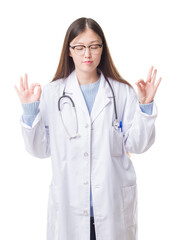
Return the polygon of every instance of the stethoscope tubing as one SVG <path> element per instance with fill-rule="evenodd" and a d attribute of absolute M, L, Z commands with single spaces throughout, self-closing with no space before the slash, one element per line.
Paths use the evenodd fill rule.
<path fill-rule="evenodd" d="M 117 112 L 116 103 L 114 91 L 111 85 L 111 84 L 107 78 L 106 76 L 105 78 L 108 83 L 112 93 L 113 97 L 114 107 L 115 118 L 116 122 L 118 118 Z"/>
<path fill-rule="evenodd" d="M 75 138 L 79 136 L 80 136 L 78 132 L 78 123 L 76 109 L 75 104 L 72 98 L 69 96 L 65 94 L 65 89 L 64 87 L 63 94 L 59 99 L 58 102 L 58 109 L 60 113 L 61 120 L 69 139 Z M 60 103 L 63 98 L 68 98 L 70 101 L 74 110 L 77 124 L 76 130 L 76 134 L 73 136 L 71 136 L 63 120 L 62 114 L 61 111 Z M 114 111 L 115 115 L 115 119 L 113 123 L 114 127 L 117 129 L 119 128 L 118 119 L 116 104 L 115 96 L 114 91 L 111 85 L 111 84 L 107 78 L 106 76 L 105 78 L 111 90 L 113 97 Z"/>
<path fill-rule="evenodd" d="M 105 78 L 111 90 L 113 96 L 114 106 L 115 120 L 119 119 L 118 118 L 116 104 L 115 96 L 114 91 L 111 85 L 111 84 L 107 78 L 106 76 Z M 75 106 L 74 102 L 71 97 L 65 94 L 65 89 L 63 92 L 63 95 L 59 98 L 58 103 L 58 108 L 60 112 L 61 110 L 60 104 L 61 100 L 62 99 L 66 97 L 70 99 L 69 100 L 71 101 L 73 107 L 75 108 Z"/>
<path fill-rule="evenodd" d="M 66 97 L 70 99 L 71 102 L 73 107 L 75 108 L 75 106 L 74 102 L 70 96 L 66 95 L 65 96 L 65 91 L 63 91 L 63 95 L 59 98 L 58 103 L 58 107 L 59 111 L 61 111 L 60 104 L 60 102 L 62 98 L 66 98 Z"/>

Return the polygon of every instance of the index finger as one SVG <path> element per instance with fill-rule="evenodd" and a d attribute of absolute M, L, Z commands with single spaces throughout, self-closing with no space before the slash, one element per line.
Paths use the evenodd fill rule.
<path fill-rule="evenodd" d="M 34 84 L 31 84 L 30 89 L 31 92 L 34 92 L 35 87 L 40 87 L 41 88 L 40 84 L 36 83 L 32 83 Z"/>

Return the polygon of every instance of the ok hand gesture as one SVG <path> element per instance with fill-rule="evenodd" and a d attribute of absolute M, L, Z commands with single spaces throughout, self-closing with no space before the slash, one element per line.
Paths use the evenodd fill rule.
<path fill-rule="evenodd" d="M 23 79 L 21 76 L 20 81 L 20 89 L 19 89 L 15 86 L 16 91 L 20 99 L 21 103 L 30 103 L 35 102 L 40 100 L 41 92 L 41 86 L 37 83 L 32 84 L 29 89 L 28 82 L 28 77 L 26 73 L 23 81 Z M 34 91 L 37 86 L 37 89 L 36 94 Z"/>
<path fill-rule="evenodd" d="M 138 88 L 138 99 L 141 104 L 148 104 L 152 102 L 153 100 L 159 85 L 162 79 L 163 78 L 159 78 L 159 79 L 155 86 L 155 81 L 157 72 L 156 68 L 153 72 L 154 67 L 152 66 L 149 71 L 148 74 L 146 82 L 144 80 L 140 80 L 136 82 L 136 84 Z"/>

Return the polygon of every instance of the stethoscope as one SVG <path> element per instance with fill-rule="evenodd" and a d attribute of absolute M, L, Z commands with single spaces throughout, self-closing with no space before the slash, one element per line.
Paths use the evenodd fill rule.
<path fill-rule="evenodd" d="M 58 108 L 62 122 L 64 128 L 67 135 L 69 139 L 73 139 L 74 138 L 80 137 L 80 134 L 78 132 L 78 122 L 76 110 L 75 104 L 73 100 L 70 96 L 65 94 L 65 89 L 64 87 L 63 94 L 59 99 L 58 102 Z M 74 110 L 76 121 L 76 131 L 75 135 L 72 136 L 69 132 L 64 122 L 62 115 L 62 110 L 60 104 L 62 99 L 65 99 L 63 98 L 68 98 L 70 101 Z M 113 126 L 117 131 L 120 127 L 121 129 L 122 132 L 122 122 L 119 123 L 118 121 L 118 117 L 117 113 L 116 104 L 115 95 L 112 87 L 111 84 L 107 78 L 106 76 L 105 79 L 107 82 L 111 90 L 113 96 L 113 100 L 114 110 L 115 118 L 113 122 Z"/>

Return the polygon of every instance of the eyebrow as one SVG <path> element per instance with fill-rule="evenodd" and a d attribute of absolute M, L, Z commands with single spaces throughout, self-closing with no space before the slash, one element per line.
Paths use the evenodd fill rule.
<path fill-rule="evenodd" d="M 91 41 L 90 44 L 94 43 L 95 42 L 101 42 L 98 40 L 93 40 L 95 41 Z M 84 43 L 82 42 L 77 42 L 74 44 L 80 44 L 84 45 Z"/>

